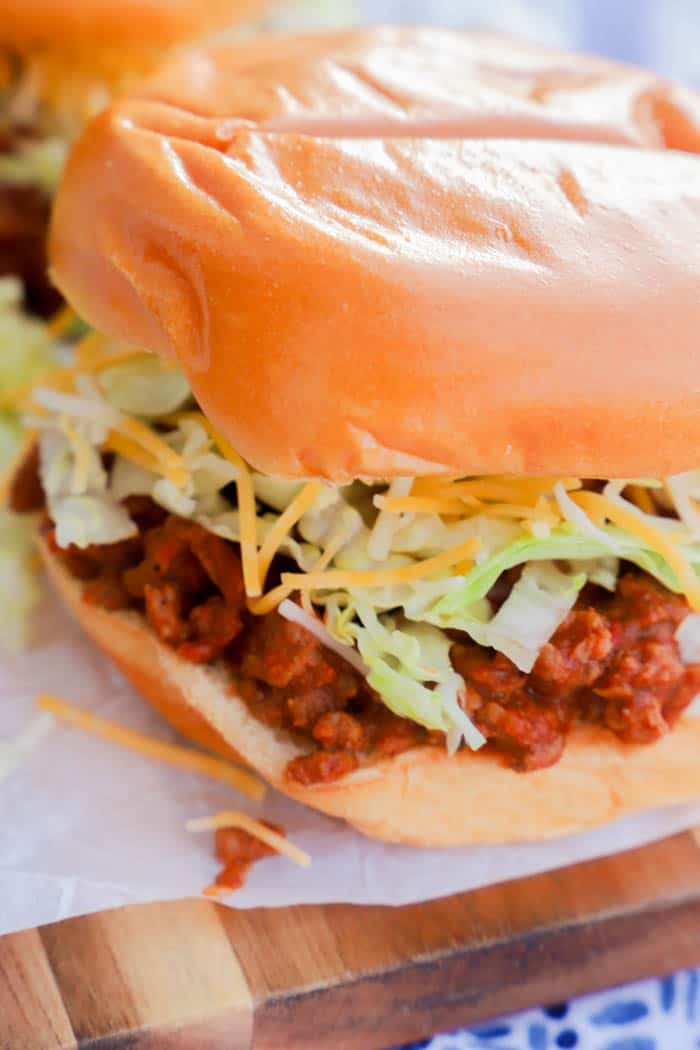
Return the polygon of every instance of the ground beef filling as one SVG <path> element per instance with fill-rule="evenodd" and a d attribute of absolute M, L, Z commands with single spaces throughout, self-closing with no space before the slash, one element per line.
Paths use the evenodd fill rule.
<path fill-rule="evenodd" d="M 133 497 L 126 501 L 140 535 L 112 546 L 58 549 L 49 524 L 48 540 L 71 574 L 85 582 L 84 601 L 112 610 L 134 608 L 142 611 L 161 640 L 189 661 L 204 664 L 223 659 L 231 666 L 235 690 L 263 723 L 295 732 L 310 749 L 288 765 L 287 776 L 303 785 L 335 780 L 356 768 L 362 755 L 393 755 L 419 745 L 444 746 L 444 737 L 390 713 L 360 675 L 303 628 L 274 612 L 262 617 L 251 616 L 246 609 L 241 567 L 236 547 L 197 525 L 165 513 L 147 498 Z M 466 635 L 455 633 L 451 659 L 467 685 L 464 707 L 488 740 L 486 748 L 518 770 L 533 770 L 554 764 L 563 752 L 568 729 L 576 722 L 606 727 L 626 743 L 647 744 L 666 734 L 700 688 L 700 665 L 683 665 L 673 633 L 689 611 L 686 602 L 637 570 L 623 573 L 614 597 L 596 588 L 585 588 L 576 606 L 541 652 L 531 674 L 520 672 L 505 656 L 472 643 Z"/>
<path fill-rule="evenodd" d="M 222 828 L 215 831 L 215 854 L 223 866 L 216 876 L 213 884 L 204 891 L 207 896 L 217 896 L 221 893 L 242 888 L 251 866 L 267 856 L 275 855 L 275 850 L 255 836 L 244 830 L 236 828 Z M 268 821 L 261 821 L 265 826 L 280 835 L 285 836 L 283 828 Z"/>

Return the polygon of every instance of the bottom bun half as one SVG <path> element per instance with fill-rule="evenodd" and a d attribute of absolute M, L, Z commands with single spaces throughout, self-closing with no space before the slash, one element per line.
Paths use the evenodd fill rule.
<path fill-rule="evenodd" d="M 561 760 L 550 768 L 524 774 L 508 769 L 493 754 L 464 751 L 453 757 L 436 748 L 417 748 L 392 758 L 369 762 L 353 773 L 334 783 L 305 787 L 285 780 L 287 762 L 304 750 L 290 733 L 273 730 L 256 720 L 232 690 L 232 680 L 225 667 L 203 667 L 186 662 L 160 642 L 139 613 L 115 613 L 82 603 L 82 584 L 72 578 L 42 542 L 39 549 L 53 584 L 87 633 L 119 667 L 145 699 L 182 734 L 211 751 L 244 762 L 286 795 L 326 813 L 343 819 L 367 835 L 388 841 L 429 847 L 539 840 L 580 831 L 645 808 L 684 802 L 700 796 L 700 717 L 683 717 L 674 730 L 652 746 L 625 745 L 607 731 L 590 727 L 573 729 Z"/>

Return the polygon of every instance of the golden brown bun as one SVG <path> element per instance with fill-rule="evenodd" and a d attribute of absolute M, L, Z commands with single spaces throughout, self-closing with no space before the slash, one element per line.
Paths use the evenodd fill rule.
<path fill-rule="evenodd" d="M 229 691 L 230 681 L 224 668 L 206 668 L 185 662 L 156 639 L 143 618 L 133 613 L 112 613 L 81 602 L 81 587 L 42 544 L 41 553 L 52 580 L 66 604 L 88 634 L 110 656 L 143 695 L 176 728 L 200 744 L 228 757 L 243 758 L 279 790 L 325 813 L 345 819 L 365 834 L 389 841 L 429 847 L 544 839 L 579 831 L 642 809 L 687 801 L 700 796 L 700 718 L 684 717 L 675 729 L 654 746 L 635 747 L 622 744 L 609 732 L 592 728 L 573 730 L 560 763 L 548 769 L 522 775 L 506 768 L 491 754 L 463 752 L 452 758 L 437 748 L 418 749 L 367 765 L 336 783 L 312 787 L 293 785 L 284 778 L 285 763 L 299 751 L 290 734 L 274 731 L 254 719 L 243 702 Z"/>
<path fill-rule="evenodd" d="M 243 46 L 216 44 L 177 56 L 140 88 L 137 96 L 209 118 L 246 120 L 264 129 L 336 136 L 398 133 L 469 137 L 563 138 L 683 149 L 698 141 L 697 98 L 648 71 L 595 57 L 557 51 L 494 34 L 454 32 L 431 28 L 382 28 L 279 36 L 264 34 Z"/>
<path fill-rule="evenodd" d="M 0 41 L 24 52 L 42 49 L 52 50 L 108 47 L 114 49 L 121 46 L 138 49 L 145 47 L 163 48 L 230 24 L 262 7 L 261 0 L 141 0 L 23 0 L 3 0 L 0 29 Z"/>
<path fill-rule="evenodd" d="M 700 444 L 700 160 L 686 153 L 651 148 L 663 142 L 690 150 L 700 146 L 698 102 L 646 74 L 591 59 L 572 59 L 458 33 L 385 31 L 221 47 L 189 57 L 96 120 L 74 150 L 56 204 L 51 239 L 53 277 L 71 304 L 96 328 L 180 361 L 206 414 L 255 467 L 273 474 L 346 478 L 439 472 L 557 474 L 596 477 L 662 475 L 696 466 Z M 318 113 L 325 136 L 310 135 Z M 561 141 L 594 137 L 608 144 Z"/>

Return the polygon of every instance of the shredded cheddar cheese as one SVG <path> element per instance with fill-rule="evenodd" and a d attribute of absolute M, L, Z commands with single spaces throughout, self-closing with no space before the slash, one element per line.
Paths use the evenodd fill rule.
<path fill-rule="evenodd" d="M 281 584 L 259 597 L 248 600 L 248 610 L 255 615 L 265 615 L 275 609 L 282 601 L 290 596 L 297 588 L 292 584 Z"/>
<path fill-rule="evenodd" d="M 334 570 L 305 573 L 284 573 L 278 586 L 256 601 L 249 602 L 248 609 L 255 615 L 266 615 L 297 590 L 301 592 L 303 602 L 304 593 L 309 591 L 391 586 L 395 584 L 413 582 L 424 578 L 463 562 L 478 550 L 480 543 L 479 538 L 474 538 L 436 556 L 399 567 L 373 570 Z"/>
<path fill-rule="evenodd" d="M 463 516 L 467 508 L 464 501 L 447 497 L 423 497 L 410 495 L 405 497 L 395 497 L 375 496 L 373 501 L 375 506 L 392 514 L 411 513 L 419 513 Z"/>
<path fill-rule="evenodd" d="M 251 774 L 225 761 L 197 751 L 157 740 L 106 719 L 58 697 L 44 693 L 37 696 L 36 703 L 39 708 L 80 729 L 98 736 L 120 746 L 175 767 L 198 773 L 223 782 L 255 800 L 263 799 L 265 792 L 265 785 Z"/>
<path fill-rule="evenodd" d="M 630 499 L 643 513 L 655 514 L 656 510 L 652 496 L 647 489 L 640 485 L 632 485 L 628 487 Z"/>
<path fill-rule="evenodd" d="M 186 482 L 188 473 L 181 457 L 169 446 L 149 427 L 136 419 L 125 416 L 117 429 L 151 455 L 156 462 L 160 464 L 163 473 L 169 474 L 175 484 L 180 485 Z"/>
<path fill-rule="evenodd" d="M 561 520 L 561 514 L 553 512 L 552 508 L 544 508 L 540 506 L 533 507 L 522 505 L 504 503 L 489 505 L 485 510 L 488 516 L 500 518 L 511 518 L 519 520 L 537 520 L 545 522 L 551 526 Z"/>
<path fill-rule="evenodd" d="M 252 479 L 248 466 L 240 455 L 200 411 L 174 413 L 163 421 L 175 423 L 187 419 L 197 422 L 204 428 L 223 454 L 237 469 L 236 485 L 240 518 L 240 537 L 241 557 L 246 594 L 250 598 L 259 597 L 262 592 L 258 554 L 256 504 Z"/>
<path fill-rule="evenodd" d="M 76 345 L 74 350 L 76 369 L 81 370 L 87 368 L 98 357 L 102 357 L 108 344 L 106 337 L 96 330 L 92 330 L 85 335 Z"/>
<path fill-rule="evenodd" d="M 309 867 L 313 861 L 310 855 L 278 833 L 259 821 L 243 813 L 236 811 L 223 811 L 208 817 L 191 819 L 186 822 L 185 828 L 188 832 L 197 833 L 230 828 L 237 828 L 245 831 L 257 838 L 277 852 L 284 855 L 302 867 Z"/>
<path fill-rule="evenodd" d="M 571 498 L 586 512 L 603 520 L 607 519 L 639 538 L 653 550 L 657 551 L 668 563 L 677 577 L 679 584 L 691 607 L 700 612 L 700 581 L 695 571 L 671 538 L 633 510 L 624 508 L 613 500 L 597 493 L 582 491 L 573 493 Z"/>
<path fill-rule="evenodd" d="M 456 480 L 448 483 L 441 482 L 440 478 L 420 479 L 421 485 L 415 484 L 411 494 L 422 495 L 446 496 L 451 499 L 459 499 L 523 504 L 533 506 L 541 496 L 550 493 L 555 483 L 561 481 L 566 491 L 581 488 L 580 478 L 493 478 Z"/>
<path fill-rule="evenodd" d="M 77 316 L 71 307 L 66 304 L 57 311 L 50 320 L 47 325 L 47 330 L 50 336 L 57 339 L 61 337 L 77 320 Z"/>
<path fill-rule="evenodd" d="M 263 586 L 270 565 L 281 543 L 298 521 L 314 504 L 322 489 L 322 483 L 317 481 L 307 483 L 294 498 L 277 520 L 265 539 L 260 550 L 258 558 L 260 582 Z"/>
<path fill-rule="evenodd" d="M 476 553 L 480 545 L 479 538 L 473 538 L 438 555 L 407 565 L 375 570 L 332 570 L 314 573 L 282 573 L 282 586 L 303 590 L 330 590 L 338 588 L 349 589 L 356 587 L 382 587 L 419 580 L 451 567 Z"/>
<path fill-rule="evenodd" d="M 116 430 L 110 430 L 104 445 L 104 450 L 114 452 L 145 470 L 155 474 L 161 473 L 160 465 L 156 459 L 150 455 L 138 444 Z M 164 473 L 165 477 L 172 481 L 174 475 L 169 471 Z"/>

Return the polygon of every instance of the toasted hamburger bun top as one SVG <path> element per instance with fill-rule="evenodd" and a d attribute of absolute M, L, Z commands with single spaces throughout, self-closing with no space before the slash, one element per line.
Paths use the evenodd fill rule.
<path fill-rule="evenodd" d="M 98 329 L 180 361 L 206 414 L 256 468 L 272 474 L 345 479 L 420 473 L 568 474 L 596 477 L 662 475 L 696 466 L 700 436 L 700 160 L 686 152 L 700 148 L 700 108 L 696 98 L 638 71 L 590 59 L 571 60 L 489 38 L 421 30 L 381 31 L 227 45 L 186 57 L 95 121 L 74 150 L 56 203 L 51 240 L 53 278 L 81 315 Z"/>
<path fill-rule="evenodd" d="M 261 724 L 232 690 L 232 679 L 224 667 L 205 667 L 188 663 L 160 641 L 138 613 L 113 613 L 81 601 L 82 583 L 70 577 L 57 558 L 42 544 L 41 553 L 52 580 L 70 611 L 93 639 L 124 672 L 145 699 L 183 734 L 205 747 L 227 757 L 245 761 L 277 788 L 320 811 L 343 818 L 371 837 L 425 847 L 536 840 L 574 833 L 618 818 L 641 809 L 688 801 L 700 793 L 700 718 L 685 714 L 673 731 L 652 746 L 625 745 L 609 731 L 595 727 L 573 728 L 562 759 L 551 767 L 522 775 L 502 765 L 496 755 L 464 751 L 452 757 L 439 748 L 418 748 L 391 758 L 374 759 L 338 781 L 307 787 L 289 781 L 284 773 L 287 762 L 301 751 L 292 735 Z"/>
<path fill-rule="evenodd" d="M 37 49 L 48 50 L 131 47 L 137 50 L 150 47 L 158 50 L 234 22 L 262 4 L 253 0 L 126 0 L 118 3 L 110 0 L 3 0 L 0 40 L 24 52 Z"/>

